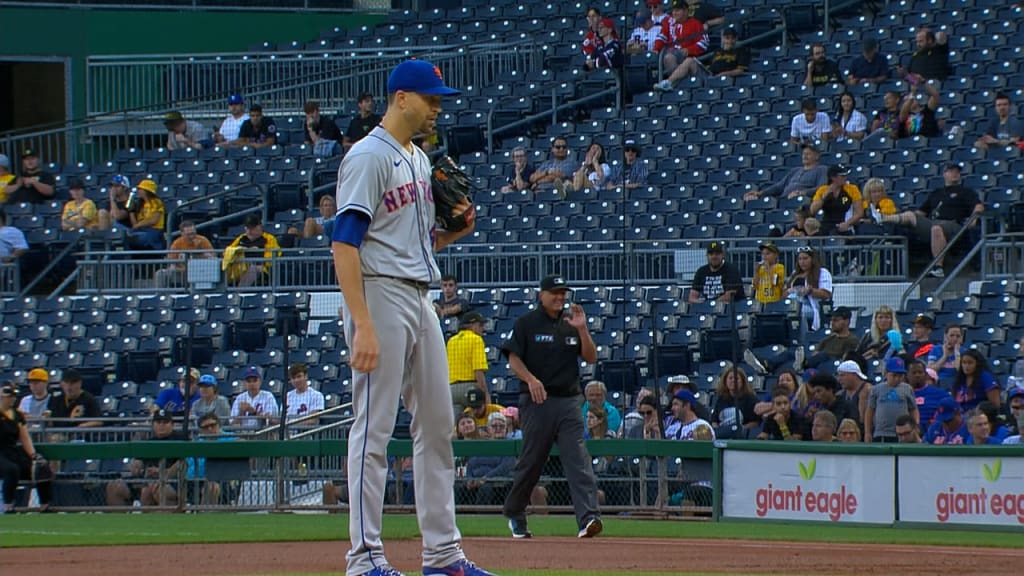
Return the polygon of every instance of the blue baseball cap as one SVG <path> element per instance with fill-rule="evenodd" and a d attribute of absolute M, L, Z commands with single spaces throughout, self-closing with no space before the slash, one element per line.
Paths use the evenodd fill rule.
<path fill-rule="evenodd" d="M 258 369 L 254 366 L 250 366 L 245 369 L 243 375 L 243 379 L 257 378 L 261 378 L 261 375 Z"/>
<path fill-rule="evenodd" d="M 245 102 L 241 94 L 236 93 L 232 93 L 228 98 L 228 105 L 242 104 Z"/>
<path fill-rule="evenodd" d="M 891 357 L 886 364 L 886 372 L 893 373 L 906 374 L 906 369 L 905 364 L 902 358 L 896 357 Z"/>
<path fill-rule="evenodd" d="M 674 394 L 673 398 L 688 403 L 692 406 L 697 402 L 696 398 L 693 393 L 686 389 L 681 389 Z"/>
<path fill-rule="evenodd" d="M 217 382 L 216 377 L 211 374 L 204 374 L 199 378 L 198 383 L 199 386 L 217 386 Z"/>
<path fill-rule="evenodd" d="M 934 419 L 939 422 L 947 422 L 953 419 L 958 414 L 962 412 L 961 406 L 957 402 L 952 396 L 947 395 L 941 399 L 934 413 Z"/>
<path fill-rule="evenodd" d="M 123 186 L 127 188 L 131 188 L 131 184 L 129 179 L 125 175 L 117 174 L 112 177 L 110 181 L 111 184 L 119 185 Z"/>
<path fill-rule="evenodd" d="M 458 95 L 462 93 L 445 85 L 441 71 L 437 66 L 429 62 L 421 60 L 407 60 L 397 65 L 389 76 L 387 86 L 388 93 L 394 93 L 398 91 L 413 92 L 434 95 Z"/>

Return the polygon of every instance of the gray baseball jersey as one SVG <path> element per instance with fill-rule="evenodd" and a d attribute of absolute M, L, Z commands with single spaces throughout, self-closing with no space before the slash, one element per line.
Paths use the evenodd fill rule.
<path fill-rule="evenodd" d="M 369 135 L 352 146 L 339 167 L 337 194 L 338 214 L 354 209 L 370 217 L 371 223 L 360 249 L 362 273 L 368 276 L 388 276 L 430 283 L 441 277 L 433 252 L 435 210 L 430 184 L 431 162 L 422 150 L 414 145 L 412 156 L 382 127 L 376 126 Z"/>

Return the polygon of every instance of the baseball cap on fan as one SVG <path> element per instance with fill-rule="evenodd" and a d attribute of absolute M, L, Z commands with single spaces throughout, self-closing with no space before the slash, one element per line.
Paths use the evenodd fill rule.
<path fill-rule="evenodd" d="M 441 71 L 437 66 L 427 61 L 414 59 L 402 62 L 394 68 L 388 78 L 387 89 L 388 93 L 394 93 L 400 91 L 432 95 L 458 95 L 462 92 L 445 85 Z"/>

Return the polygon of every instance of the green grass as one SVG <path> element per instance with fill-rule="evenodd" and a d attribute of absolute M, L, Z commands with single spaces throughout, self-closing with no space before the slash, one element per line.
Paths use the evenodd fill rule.
<path fill-rule="evenodd" d="M 347 540 L 347 516 L 340 514 L 259 514 L 207 513 L 203 514 L 37 514 L 0 516 L 0 547 L 147 544 Z M 1024 548 L 1024 540 L 1020 533 L 1007 532 L 814 525 L 777 523 L 731 522 L 719 523 L 641 520 L 606 517 L 604 537 L 681 538 L 707 538 L 930 545 L 946 545 Z M 505 521 L 497 516 L 462 515 L 458 524 L 466 537 L 508 537 Z M 537 537 L 574 535 L 577 529 L 573 518 L 568 516 L 536 516 L 530 518 L 530 528 Z M 387 539 L 418 539 L 416 520 L 413 515 L 389 515 L 385 517 L 384 534 Z"/>

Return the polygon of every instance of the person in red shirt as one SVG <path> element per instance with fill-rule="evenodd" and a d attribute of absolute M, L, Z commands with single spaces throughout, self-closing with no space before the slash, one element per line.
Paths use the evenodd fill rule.
<path fill-rule="evenodd" d="M 670 71 L 668 77 L 654 85 L 654 90 L 667 91 L 672 90 L 674 83 L 687 74 L 683 64 L 688 57 L 698 57 L 705 53 L 709 45 L 709 40 L 704 23 L 698 19 L 689 16 L 689 8 L 686 0 L 673 0 L 670 18 L 663 21 L 662 30 L 655 43 L 654 51 L 661 54 L 663 69 Z"/>
<path fill-rule="evenodd" d="M 602 19 L 601 13 L 595 6 L 588 9 L 586 18 L 588 25 L 582 44 L 582 49 L 584 56 L 588 59 L 594 58 L 596 52 L 599 52 L 603 45 L 603 41 L 598 30 L 598 26 Z"/>

